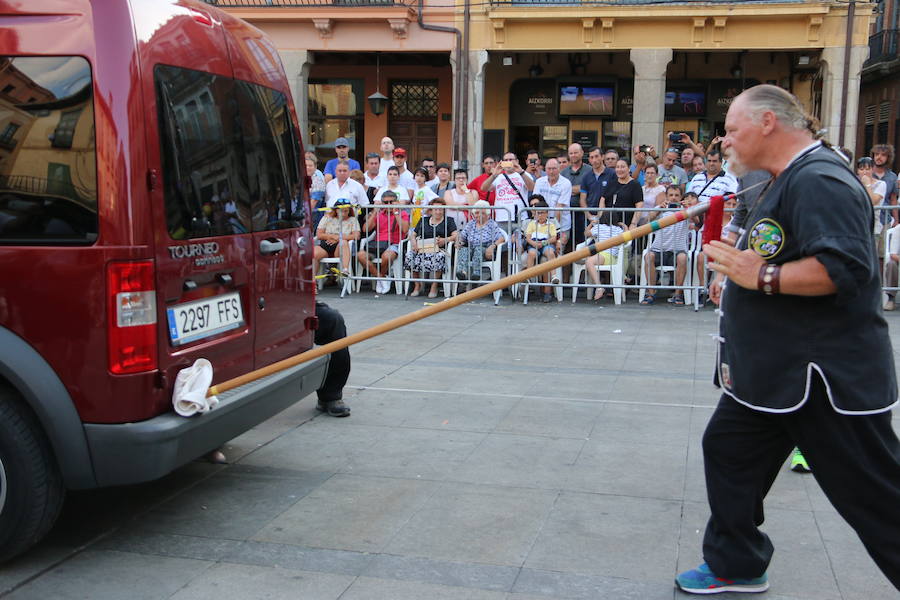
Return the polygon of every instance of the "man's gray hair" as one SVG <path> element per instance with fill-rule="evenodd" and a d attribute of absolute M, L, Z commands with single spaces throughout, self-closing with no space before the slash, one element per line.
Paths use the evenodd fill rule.
<path fill-rule="evenodd" d="M 797 97 L 780 87 L 768 84 L 762 84 L 750 88 L 742 93 L 748 115 L 754 123 L 759 123 L 764 112 L 771 111 L 782 125 L 797 130 L 808 131 L 819 138 L 818 124 L 817 120 L 806 113 Z"/>

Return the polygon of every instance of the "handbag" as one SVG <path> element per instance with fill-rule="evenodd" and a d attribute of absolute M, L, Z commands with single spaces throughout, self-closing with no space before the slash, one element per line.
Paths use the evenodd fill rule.
<path fill-rule="evenodd" d="M 437 252 L 441 250 L 439 247 L 435 238 L 428 238 L 426 239 L 418 240 L 417 244 L 418 248 L 417 253 L 432 254 Z"/>

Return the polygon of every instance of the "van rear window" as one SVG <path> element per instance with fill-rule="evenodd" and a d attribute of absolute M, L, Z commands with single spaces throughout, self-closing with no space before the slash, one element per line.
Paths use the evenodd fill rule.
<path fill-rule="evenodd" d="M 175 239 L 230 235 L 256 231 L 296 227 L 304 215 L 299 183 L 298 158 L 299 149 L 284 94 L 261 86 L 204 72 L 157 64 L 155 70 L 166 220 L 170 236 Z"/>
<path fill-rule="evenodd" d="M 91 71 L 87 60 L 81 57 L 24 57 L 0 56 L 0 245 L 76 245 L 93 243 L 98 237 L 96 161 Z"/>

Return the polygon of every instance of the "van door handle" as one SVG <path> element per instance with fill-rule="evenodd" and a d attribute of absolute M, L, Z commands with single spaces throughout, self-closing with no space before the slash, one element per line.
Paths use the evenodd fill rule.
<path fill-rule="evenodd" d="M 284 250 L 285 246 L 283 240 L 277 239 L 263 239 L 260 243 L 260 252 L 264 255 L 276 254 Z"/>

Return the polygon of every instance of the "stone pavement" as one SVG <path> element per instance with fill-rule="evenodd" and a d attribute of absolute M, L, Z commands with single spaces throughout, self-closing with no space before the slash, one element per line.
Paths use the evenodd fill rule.
<path fill-rule="evenodd" d="M 707 514 L 699 437 L 718 397 L 709 380 L 715 352 L 709 334 L 715 327 L 714 311 L 659 305 L 514 304 L 505 298 L 498 307 L 481 300 L 353 347 L 353 370 L 346 398 L 354 413 L 348 420 L 318 415 L 310 397 L 229 444 L 230 466 L 195 462 L 159 481 L 137 486 L 72 494 L 52 537 L 22 558 L 0 569 L 0 595 L 12 599 L 186 599 L 417 600 L 678 599 L 691 597 L 674 591 L 673 575 L 700 562 L 700 543 Z M 811 477 L 784 469 L 768 498 L 765 525 L 777 548 L 771 568 L 769 600 L 878 600 L 898 597 Z M 351 333 L 423 306 L 421 300 L 365 293 L 342 299 L 326 289 L 325 300 L 345 314 Z M 896 315 L 889 315 L 898 348 Z"/>

